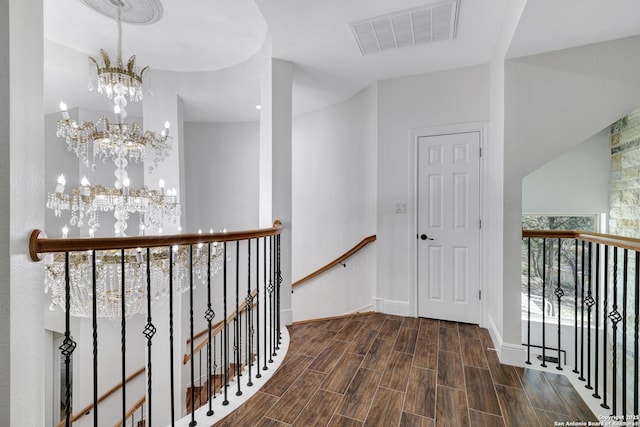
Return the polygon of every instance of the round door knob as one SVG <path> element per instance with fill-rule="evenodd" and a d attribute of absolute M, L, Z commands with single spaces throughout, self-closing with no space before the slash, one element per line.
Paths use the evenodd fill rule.
<path fill-rule="evenodd" d="M 425 234 L 421 234 L 420 237 L 423 240 L 434 240 L 434 239 L 429 237 Z"/>

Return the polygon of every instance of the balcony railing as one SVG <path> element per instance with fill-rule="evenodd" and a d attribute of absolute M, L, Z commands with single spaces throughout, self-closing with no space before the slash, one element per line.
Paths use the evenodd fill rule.
<path fill-rule="evenodd" d="M 230 391 L 239 397 L 243 392 L 240 376 L 245 376 L 244 386 L 249 387 L 267 370 L 280 349 L 282 335 L 280 313 L 280 287 L 282 280 L 280 265 L 280 222 L 276 221 L 271 228 L 237 232 L 160 236 L 107 238 L 47 239 L 37 230 L 33 232 L 30 241 L 30 255 L 35 262 L 47 254 L 62 262 L 64 296 L 62 305 L 65 321 L 64 341 L 60 350 L 66 373 L 63 382 L 66 395 L 62 397 L 66 410 L 62 425 L 69 427 L 72 422 L 72 391 L 71 362 L 76 347 L 86 346 L 92 350 L 93 425 L 104 425 L 103 415 L 99 410 L 98 387 L 107 380 L 99 377 L 102 364 L 120 363 L 122 378 L 120 424 L 129 425 L 135 420 L 143 420 L 145 426 L 174 424 L 186 414 L 190 426 L 196 425 L 196 410 L 205 411 L 207 416 L 214 416 L 212 402 L 217 396 L 222 398 L 222 405 L 228 404 Z M 120 361 L 106 360 L 99 355 L 98 306 L 101 292 L 108 292 L 117 301 L 119 318 L 111 319 L 120 326 Z M 146 391 L 135 406 L 127 406 L 127 348 L 128 340 L 146 340 Z M 91 310 L 92 340 L 74 342 L 71 319 L 80 291 L 87 293 L 92 298 Z M 128 274 L 136 274 L 136 281 L 147 285 L 135 290 L 146 304 L 145 314 L 130 314 L 127 304 L 133 295 Z M 166 280 L 168 287 L 166 295 L 168 303 L 152 309 L 152 300 L 159 297 L 152 292 L 153 280 Z M 180 369 L 181 342 L 174 342 L 174 329 L 188 324 L 187 352 L 184 358 L 185 369 Z M 106 291 L 97 286 L 108 262 L 118 267 L 109 271 L 120 287 Z M 151 381 L 159 375 L 168 376 L 169 401 L 156 399 L 157 390 Z M 84 272 L 83 279 L 89 278 L 88 290 L 80 290 L 79 275 L 73 275 L 78 257 L 88 263 L 90 272 Z M 153 345 L 159 338 L 155 334 L 165 326 L 165 317 L 169 323 L 159 336 L 167 336 L 167 354 L 153 354 Z M 126 326 L 130 316 L 145 316 L 144 330 L 132 331 Z M 171 418 L 156 421 L 152 417 L 155 405 L 170 407 Z M 180 409 L 176 400 L 176 390 L 189 392 L 186 397 L 189 407 Z M 188 302 L 182 306 L 180 319 L 174 313 L 181 303 L 174 300 L 177 289 L 183 293 Z M 206 328 L 199 338 L 203 340 L 196 346 L 194 332 L 197 322 Z M 183 254 L 180 266 L 188 268 L 179 275 L 174 270 L 179 253 Z M 156 366 L 159 359 L 164 360 L 161 367 Z M 152 265 L 162 259 L 161 265 Z"/>
<path fill-rule="evenodd" d="M 629 422 L 628 416 L 638 415 L 639 371 L 638 345 L 640 296 L 640 240 L 588 232 L 523 230 L 523 332 L 524 344 L 527 348 L 526 364 L 539 363 L 540 368 L 571 369 L 596 399 L 601 399 L 601 405 L 621 421 Z"/>

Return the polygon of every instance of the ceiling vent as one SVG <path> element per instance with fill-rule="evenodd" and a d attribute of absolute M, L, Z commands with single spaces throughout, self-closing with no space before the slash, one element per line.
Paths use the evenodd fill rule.
<path fill-rule="evenodd" d="M 440 2 L 413 9 L 405 10 L 367 19 L 349 24 L 363 56 L 370 54 L 393 49 L 446 40 L 454 40 L 456 33 L 458 6 L 458 0 L 449 0 L 444 2 Z"/>

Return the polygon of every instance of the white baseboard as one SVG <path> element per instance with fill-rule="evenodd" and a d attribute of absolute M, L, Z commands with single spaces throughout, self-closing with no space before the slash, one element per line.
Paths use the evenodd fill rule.
<path fill-rule="evenodd" d="M 497 354 L 501 363 L 516 366 L 524 366 L 525 356 L 526 356 L 524 347 L 520 345 L 508 343 L 505 343 L 491 315 L 487 314 L 488 325 L 487 325 L 492 339 L 494 343 Z"/>
<path fill-rule="evenodd" d="M 401 316 L 414 317 L 411 313 L 410 307 L 410 303 L 406 301 L 387 300 L 381 298 L 373 297 L 373 305 L 374 311 L 383 313 L 397 315 Z"/>

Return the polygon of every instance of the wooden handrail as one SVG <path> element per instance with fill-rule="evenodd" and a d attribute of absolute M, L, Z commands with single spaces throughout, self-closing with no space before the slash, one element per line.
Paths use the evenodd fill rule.
<path fill-rule="evenodd" d="M 29 251 L 31 259 L 35 262 L 41 261 L 40 254 L 47 253 L 84 251 L 93 250 L 103 250 L 126 249 L 154 247 L 168 247 L 176 245 L 189 245 L 201 243 L 208 243 L 255 239 L 280 234 L 282 230 L 282 223 L 277 219 L 271 228 L 231 232 L 224 232 L 205 234 L 185 234 L 166 236 L 101 237 L 97 238 L 74 238 L 70 239 L 62 238 L 51 239 L 44 237 L 42 231 L 36 229 L 31 233 L 29 243 Z"/>
<path fill-rule="evenodd" d="M 212 326 L 211 334 L 213 338 L 215 336 L 223 329 L 224 325 L 224 321 L 220 321 Z M 207 345 L 208 341 L 208 335 L 199 345 L 195 347 L 193 353 L 195 354 Z M 227 323 L 229 323 L 237 316 L 237 312 L 234 310 L 227 318 Z M 246 310 L 246 301 L 243 301 L 239 306 L 239 312 L 242 313 Z M 185 354 L 183 360 L 183 364 L 188 363 L 192 356 L 191 354 Z M 202 331 L 195 336 L 194 335 L 194 340 L 206 333 L 208 329 L 204 329 L 206 330 Z M 254 297 L 257 295 L 257 289 L 252 291 L 251 295 Z M 192 341 L 187 339 L 187 345 Z"/>
<path fill-rule="evenodd" d="M 636 251 L 640 251 L 640 239 L 628 237 L 591 232 L 571 230 L 522 230 L 522 237 L 541 238 L 571 238 L 585 241 L 628 249 Z"/>
<path fill-rule="evenodd" d="M 84 416 L 91 411 L 94 407 L 94 403 L 91 403 L 84 408 L 80 411 L 71 417 L 70 421 L 73 423 Z M 114 386 L 98 398 L 98 404 L 105 400 L 121 388 L 123 384 L 121 382 Z M 146 371 L 144 366 L 137 371 L 130 375 L 125 379 L 125 385 L 131 381 Z M 62 420 L 56 427 L 61 427 L 65 425 L 66 420 Z"/>
<path fill-rule="evenodd" d="M 355 246 L 351 249 L 336 259 L 312 273 L 295 282 L 291 284 L 292 289 L 293 289 L 301 285 L 305 282 L 310 280 L 332 268 L 342 263 L 347 259 L 356 253 L 368 244 L 377 240 L 376 235 L 372 235 L 365 238 L 361 241 Z"/>
<path fill-rule="evenodd" d="M 132 408 L 128 410 L 125 416 L 125 420 L 127 420 L 145 403 L 146 399 L 146 395 L 144 395 L 138 400 L 140 401 L 136 402 Z M 115 427 L 122 427 L 123 425 L 123 421 L 121 420 L 115 424 Z"/>

